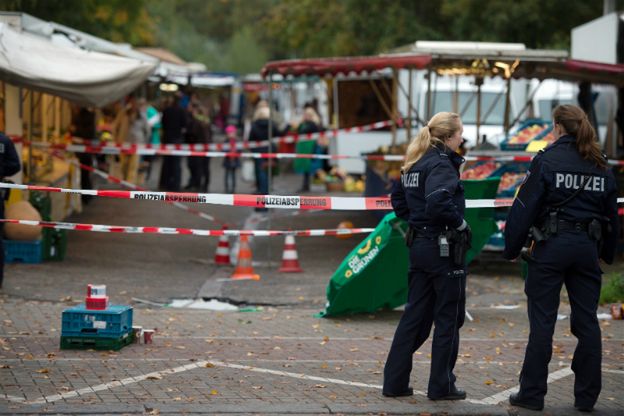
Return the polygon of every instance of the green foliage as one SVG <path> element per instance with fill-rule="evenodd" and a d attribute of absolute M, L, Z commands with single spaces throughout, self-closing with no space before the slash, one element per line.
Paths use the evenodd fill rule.
<path fill-rule="evenodd" d="M 524 0 L 515 2 L 507 0 L 365 0 L 85 0 L 0 0 L 0 10 L 23 11 L 43 19 L 55 21 L 116 42 L 127 42 L 137 46 L 158 45 L 170 49 L 187 61 L 203 62 L 210 70 L 257 71 L 268 59 L 302 58 L 326 56 L 367 55 L 383 52 L 420 40 L 488 41 L 525 43 L 529 48 L 552 48 L 569 49 L 570 29 L 602 15 L 602 2 L 581 0 Z M 624 0 L 616 0 L 616 9 L 624 8 Z"/>
<path fill-rule="evenodd" d="M 145 0 L 134 0 L 130 1 L 122 0 L 0 0 L 0 10 L 9 11 L 20 11 L 44 20 L 52 21 L 116 42 L 124 42 L 136 45 L 149 45 L 154 44 L 156 40 L 153 35 L 153 22 L 144 8 Z"/>
<path fill-rule="evenodd" d="M 603 285 L 602 285 L 599 303 L 601 304 L 605 304 L 617 302 L 624 302 L 624 277 L 622 273 L 614 273 L 604 277 Z"/>

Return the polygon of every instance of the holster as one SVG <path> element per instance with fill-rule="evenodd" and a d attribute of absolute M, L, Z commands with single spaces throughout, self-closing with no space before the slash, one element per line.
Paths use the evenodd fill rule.
<path fill-rule="evenodd" d="M 408 227 L 408 229 L 405 235 L 405 242 L 407 247 L 411 247 L 416 236 L 416 230 L 410 227 Z"/>
<path fill-rule="evenodd" d="M 452 247 L 452 259 L 454 264 L 458 266 L 465 266 L 465 261 L 466 255 L 468 251 L 471 247 L 470 235 L 466 232 L 454 230 L 447 231 L 447 240 L 451 243 Z"/>

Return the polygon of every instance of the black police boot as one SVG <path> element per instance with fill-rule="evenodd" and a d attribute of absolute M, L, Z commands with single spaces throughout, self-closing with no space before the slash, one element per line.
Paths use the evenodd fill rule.
<path fill-rule="evenodd" d="M 412 396 L 413 394 L 413 389 L 412 387 L 408 387 L 408 389 L 404 391 L 397 393 L 382 391 L 383 396 L 388 397 L 399 397 Z"/>
<path fill-rule="evenodd" d="M 466 393 L 464 390 L 458 389 L 456 387 L 452 387 L 454 388 L 447 394 L 443 396 L 435 397 L 428 395 L 428 399 L 436 401 L 441 400 L 462 400 L 466 399 Z"/>
<path fill-rule="evenodd" d="M 543 410 L 544 405 L 542 401 L 541 405 L 540 403 L 530 403 L 526 401 L 523 401 L 520 397 L 520 393 L 515 393 L 510 395 L 509 400 L 509 401 L 511 405 L 537 411 Z"/>

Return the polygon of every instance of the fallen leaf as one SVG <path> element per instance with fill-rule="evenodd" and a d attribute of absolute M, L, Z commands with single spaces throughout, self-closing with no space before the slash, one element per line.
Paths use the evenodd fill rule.
<path fill-rule="evenodd" d="M 318 388 L 325 388 L 328 386 L 321 384 L 317 384 L 313 387 Z"/>
<path fill-rule="evenodd" d="M 0 365 L 0 369 L 9 369 L 12 367 L 10 366 L 5 364 L 1 364 L 3 365 Z"/>
<path fill-rule="evenodd" d="M 256 390 L 260 390 L 263 389 L 263 386 L 252 386 L 252 388 Z"/>
<path fill-rule="evenodd" d="M 47 356 L 47 358 L 52 358 L 56 356 L 56 354 L 54 353 L 48 353 Z"/>
<path fill-rule="evenodd" d="M 49 369 L 45 368 L 43 368 L 38 370 L 37 369 L 37 373 L 45 374 L 49 373 Z"/>
<path fill-rule="evenodd" d="M 322 369 L 326 369 L 328 368 L 328 364 L 327 363 L 323 363 L 321 366 Z"/>
<path fill-rule="evenodd" d="M 359 351 L 359 348 L 355 347 L 353 348 L 352 348 L 348 351 L 352 352 L 355 352 Z"/>
<path fill-rule="evenodd" d="M 494 382 L 493 381 L 488 379 L 489 380 L 487 380 L 483 383 L 486 385 L 492 385 Z"/>
<path fill-rule="evenodd" d="M 210 394 L 213 395 L 217 395 L 218 393 L 218 391 L 214 389 L 212 390 L 211 390 Z"/>
<path fill-rule="evenodd" d="M 207 368 L 212 368 L 216 366 L 212 363 L 209 362 L 205 364 L 206 369 Z"/>
<path fill-rule="evenodd" d="M 148 380 L 162 380 L 162 376 L 158 375 L 151 375 L 146 378 Z"/>

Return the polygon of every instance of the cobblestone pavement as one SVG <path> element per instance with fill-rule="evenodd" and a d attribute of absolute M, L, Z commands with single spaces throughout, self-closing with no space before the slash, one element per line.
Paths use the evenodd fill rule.
<path fill-rule="evenodd" d="M 430 341 L 415 354 L 412 383 L 417 393 L 411 397 L 392 399 L 381 396 L 382 369 L 401 311 L 391 311 L 328 319 L 314 318 L 325 302 L 325 288 L 331 274 L 360 238 L 301 238 L 296 241 L 304 273 L 291 276 L 274 271 L 280 260 L 283 241 L 256 238 L 253 242 L 254 256 L 262 281 L 233 282 L 227 279 L 233 268 L 216 268 L 212 263 L 217 239 L 183 236 L 124 235 L 71 232 L 65 262 L 8 266 L 0 300 L 0 414 L 407 414 L 498 415 L 535 414 L 508 406 L 507 399 L 517 382 L 528 334 L 526 305 L 518 266 L 483 257 L 468 280 L 468 309 L 475 320 L 467 321 L 461 332 L 460 356 L 456 368 L 459 386 L 468 390 L 468 401 L 449 403 L 432 402 L 425 397 L 429 366 Z M 153 345 L 129 345 L 118 352 L 59 350 L 61 311 L 82 299 L 86 283 L 106 284 L 112 302 L 134 305 L 134 324 L 157 329 Z M 67 220 L 77 222 L 126 225 L 147 225 L 216 228 L 200 219 L 156 202 L 94 199 L 84 212 Z M 594 415 L 619 415 L 624 414 L 624 321 L 601 321 L 603 336 L 603 389 Z M 557 323 L 549 387 L 544 414 L 573 415 L 573 378 L 569 363 L 577 341 L 569 332 L 569 319 Z M 308 228 L 332 228 L 346 218 L 358 226 L 372 226 L 375 222 L 368 213 L 323 212 L 298 214 L 283 211 L 259 218 L 258 229 Z M 160 303 L 181 298 L 223 298 L 264 307 L 254 312 L 221 312 L 157 307 L 132 300 L 138 298 Z M 253 212 L 246 208 L 198 207 L 238 227 L 249 221 Z M 275 181 L 280 194 L 289 194 L 300 185 L 298 177 Z M 563 293 L 560 313 L 569 316 L 569 306 Z M 249 185 L 241 185 L 240 192 L 250 192 Z M 622 263 L 611 270 L 622 270 Z"/>
<path fill-rule="evenodd" d="M 429 366 L 429 342 L 415 355 L 412 381 L 417 394 L 411 398 L 393 399 L 383 398 L 380 393 L 383 365 L 400 312 L 391 312 L 332 319 L 313 318 L 315 310 L 303 309 L 264 308 L 256 312 L 221 312 L 138 307 L 135 311 L 135 322 L 147 328 L 158 328 L 154 344 L 128 346 L 118 352 L 59 350 L 59 317 L 66 304 L 5 298 L 0 298 L 0 317 L 2 321 L 0 361 L 0 410 L 6 414 L 33 413 L 306 413 L 389 413 L 518 414 L 506 404 L 509 390 L 516 386 L 527 336 L 527 327 L 523 308 L 512 310 L 477 308 L 471 312 L 475 319 L 463 328 L 460 355 L 457 366 L 458 384 L 468 391 L 469 401 L 450 403 L 431 402 L 424 396 Z M 624 380 L 624 332 L 622 322 L 603 321 L 603 389 L 595 414 L 620 414 L 624 409 L 620 386 Z M 573 414 L 573 375 L 569 367 L 575 342 L 563 320 L 556 330 L 546 411 L 551 414 Z"/>

